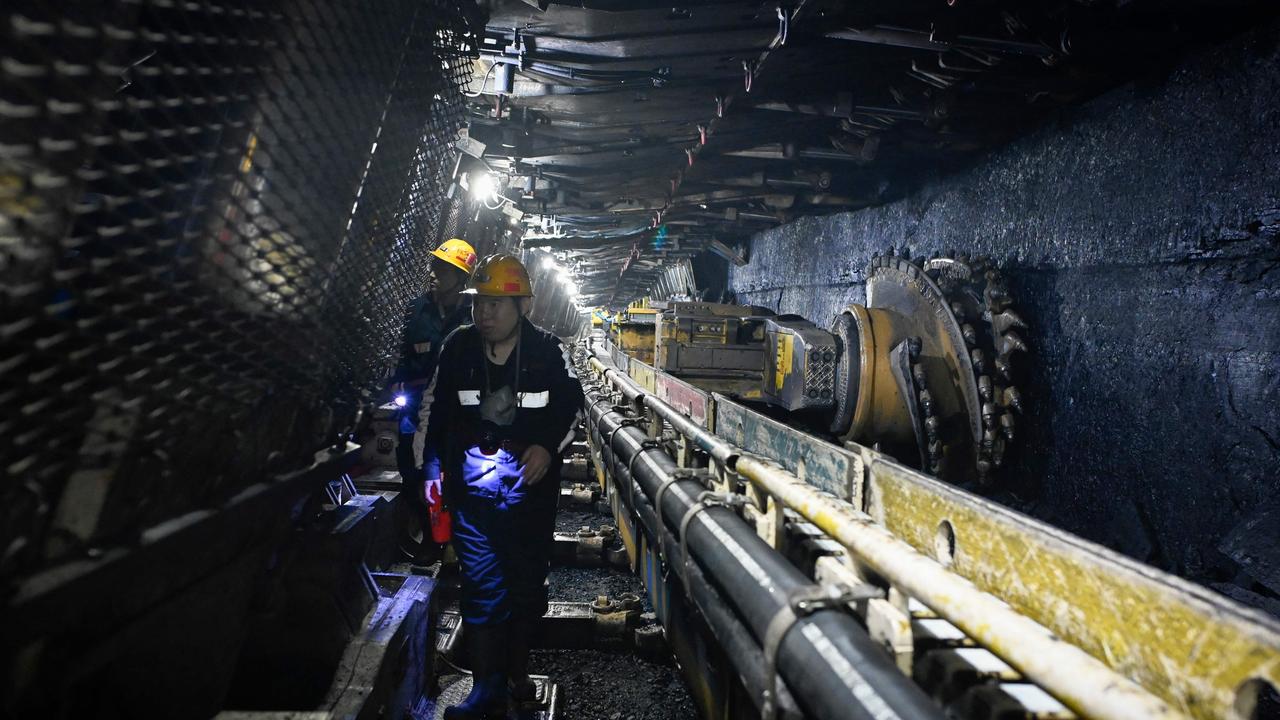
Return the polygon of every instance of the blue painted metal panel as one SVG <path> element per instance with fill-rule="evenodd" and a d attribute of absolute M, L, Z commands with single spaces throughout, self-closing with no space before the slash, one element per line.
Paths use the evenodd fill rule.
<path fill-rule="evenodd" d="M 861 497 L 862 461 L 856 453 L 819 439 L 753 411 L 719 394 L 714 394 L 715 414 L 713 431 L 725 440 L 750 452 L 772 460 L 812 485 L 858 506 Z"/>

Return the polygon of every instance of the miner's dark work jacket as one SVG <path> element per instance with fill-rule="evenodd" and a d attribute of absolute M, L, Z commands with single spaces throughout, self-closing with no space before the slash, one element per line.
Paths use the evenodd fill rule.
<path fill-rule="evenodd" d="M 403 435 L 415 433 L 421 405 L 428 383 L 434 374 L 443 341 L 470 317 L 470 305 L 464 301 L 451 312 L 443 316 L 430 291 L 415 299 L 407 306 L 405 311 L 399 360 L 391 382 L 406 383 L 406 405 L 400 414 L 399 432 Z"/>

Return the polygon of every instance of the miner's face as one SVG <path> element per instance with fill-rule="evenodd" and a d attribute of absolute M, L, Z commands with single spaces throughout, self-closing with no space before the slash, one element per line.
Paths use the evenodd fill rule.
<path fill-rule="evenodd" d="M 473 320 L 483 339 L 488 342 L 499 342 L 508 338 L 515 332 L 521 318 L 526 311 L 529 303 L 529 298 L 493 297 L 477 296 L 474 300 L 472 308 Z"/>
<path fill-rule="evenodd" d="M 467 278 L 466 274 L 460 269 L 445 261 L 438 258 L 433 258 L 430 269 L 432 286 L 440 295 L 456 295 L 464 288 Z"/>

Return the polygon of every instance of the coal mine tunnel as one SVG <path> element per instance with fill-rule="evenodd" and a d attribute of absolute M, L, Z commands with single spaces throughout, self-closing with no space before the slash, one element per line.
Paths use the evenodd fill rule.
<path fill-rule="evenodd" d="M 105 0 L 88 4 L 7 0 L 0 7 L 0 574 L 7 610 L 0 636 L 0 710 L 5 718 L 716 720 L 1280 719 L 1280 5 L 1266 0 L 772 0 Z"/>

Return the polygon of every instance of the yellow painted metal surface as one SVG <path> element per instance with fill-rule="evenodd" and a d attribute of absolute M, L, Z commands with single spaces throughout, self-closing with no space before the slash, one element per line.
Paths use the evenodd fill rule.
<path fill-rule="evenodd" d="M 860 381 L 857 404 L 847 439 L 871 444 L 882 441 L 898 447 L 910 447 L 915 445 L 915 431 L 904 399 L 894 377 L 889 359 L 890 349 L 904 338 L 904 332 L 893 313 L 879 309 L 870 309 L 851 304 L 847 310 L 854 318 L 860 338 Z"/>
<path fill-rule="evenodd" d="M 627 323 L 621 323 L 616 326 L 616 344 L 624 352 L 635 359 L 648 364 L 653 364 L 655 341 L 655 326 L 651 324 Z"/>
<path fill-rule="evenodd" d="M 1052 527 L 898 466 L 874 462 L 868 485 L 868 508 L 873 518 L 916 549 L 935 557 L 939 525 L 949 522 L 955 537 L 954 562 L 949 568 L 1135 681 L 1195 718 L 1231 718 L 1239 689 L 1252 678 L 1263 678 L 1280 688 L 1280 623 L 1262 613 L 1245 609 L 1206 589 L 1141 564 Z"/>
<path fill-rule="evenodd" d="M 786 333 L 779 333 L 777 339 L 776 350 L 774 383 L 773 387 L 780 390 L 783 386 L 786 377 L 792 369 L 794 336 Z"/>
<path fill-rule="evenodd" d="M 630 516 L 621 505 L 616 493 L 609 493 L 611 507 L 616 525 L 620 530 L 619 535 L 622 541 L 628 557 L 629 569 L 634 573 L 639 567 L 641 553 L 638 544 L 640 538 L 631 520 Z"/>

